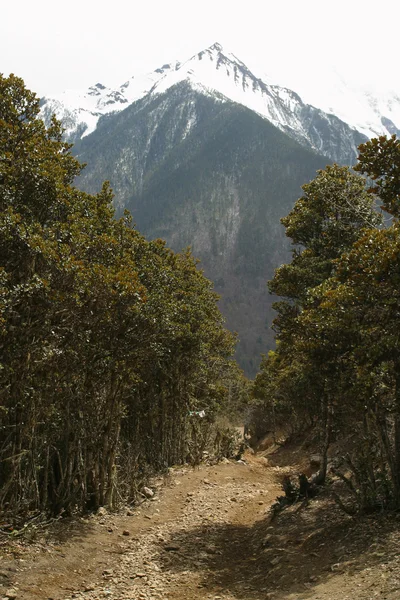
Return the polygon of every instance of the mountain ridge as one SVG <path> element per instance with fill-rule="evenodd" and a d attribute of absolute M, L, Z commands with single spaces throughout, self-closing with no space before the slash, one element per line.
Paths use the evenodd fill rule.
<path fill-rule="evenodd" d="M 99 83 L 84 92 L 67 92 L 53 99 L 42 99 L 42 116 L 47 123 L 54 112 L 63 123 L 66 130 L 65 135 L 68 140 L 74 142 L 92 133 L 96 128 L 101 118 L 115 114 L 148 95 L 152 96 L 163 93 L 181 81 L 188 81 L 194 89 L 223 101 L 232 101 L 246 106 L 303 144 L 335 161 L 351 164 L 357 156 L 357 146 L 368 138 L 333 114 L 328 113 L 310 104 L 304 103 L 298 93 L 288 88 L 266 82 L 256 75 L 238 58 L 233 53 L 225 52 L 220 43 L 216 43 L 181 63 L 177 61 L 166 64 L 152 72 L 129 79 L 117 89 L 113 90 Z M 341 144 L 337 139 L 329 143 L 323 143 L 327 135 L 321 135 L 321 128 L 324 130 L 341 129 Z"/>

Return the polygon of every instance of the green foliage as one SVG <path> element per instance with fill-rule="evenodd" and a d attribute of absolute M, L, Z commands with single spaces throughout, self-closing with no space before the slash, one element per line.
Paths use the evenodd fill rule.
<path fill-rule="evenodd" d="M 376 193 L 380 198 L 382 202 L 382 208 L 391 214 L 398 218 L 400 213 L 400 142 L 394 134 L 391 138 L 381 137 L 372 139 L 359 147 L 360 155 L 356 170 L 369 176 L 375 182 L 375 186 L 371 188 L 371 192 Z"/>
<path fill-rule="evenodd" d="M 306 249 L 295 252 L 292 264 L 280 268 L 272 284 L 274 291 L 285 294 L 288 299 L 280 309 L 278 318 L 280 363 L 277 372 L 273 368 L 277 360 L 265 362 L 254 388 L 253 395 L 271 394 L 272 398 L 285 398 L 289 377 L 293 390 L 286 396 L 288 405 L 296 419 L 299 407 L 310 406 L 310 394 L 318 392 L 322 408 L 316 413 L 318 429 L 321 433 L 321 448 L 325 457 L 332 437 L 351 439 L 335 471 L 352 494 L 357 510 L 400 507 L 400 323 L 399 318 L 400 226 L 396 219 L 387 229 L 379 228 L 380 220 L 371 212 L 371 204 L 362 186 L 343 187 L 344 179 L 337 170 L 333 176 L 341 191 L 338 197 L 328 195 L 330 215 L 326 223 L 327 206 L 322 196 L 314 206 L 314 217 L 309 219 L 302 203 L 284 220 L 288 231 L 295 242 L 303 244 Z M 382 137 L 362 145 L 357 170 L 369 175 L 376 183 L 368 191 L 370 198 L 377 194 L 380 205 L 397 219 L 400 188 L 399 141 L 394 137 L 387 139 Z M 325 265 L 325 277 L 317 265 Z M 352 182 L 362 182 L 349 173 Z M 335 211 L 341 206 L 337 222 Z M 325 214 L 322 228 L 320 214 Z M 307 381 L 306 387 L 302 389 L 301 381 Z M 308 271 L 308 258 L 313 259 Z M 286 360 L 292 359 L 288 369 Z M 358 189 L 356 196 L 351 190 Z"/>
<path fill-rule="evenodd" d="M 355 447 L 343 459 L 343 468 L 353 472 L 353 490 L 356 502 L 361 509 L 369 509 L 379 507 L 397 507 L 399 503 L 400 432 L 399 425 L 400 413 L 398 368 L 399 364 L 398 340 L 399 336 L 398 308 L 399 304 L 398 281 L 400 247 L 399 225 L 396 223 L 388 229 L 368 231 L 340 261 L 337 272 L 318 292 L 320 302 L 318 308 L 304 312 L 301 319 L 307 335 L 308 354 L 315 357 L 324 351 L 329 368 L 327 382 L 336 393 L 333 404 L 335 429 L 342 436 L 351 435 L 355 441 Z"/>
<path fill-rule="evenodd" d="M 336 353 L 336 346 L 322 344 L 314 348 L 306 318 L 312 312 L 318 313 L 320 301 L 319 290 L 335 273 L 341 255 L 361 237 L 366 228 L 378 226 L 381 221 L 373 206 L 373 197 L 366 192 L 364 179 L 352 173 L 349 168 L 332 165 L 319 172 L 313 181 L 303 186 L 304 195 L 297 201 L 293 209 L 282 221 L 293 244 L 292 262 L 277 269 L 274 278 L 268 283 L 270 292 L 285 298 L 274 304 L 277 314 L 274 325 L 279 343 L 276 352 L 263 362 L 260 374 L 256 378 L 253 395 L 258 404 L 261 400 L 266 404 L 265 419 L 271 422 L 270 428 L 284 425 L 294 431 L 318 424 L 319 440 L 324 459 L 320 478 L 325 479 L 327 450 L 333 433 L 332 420 L 335 386 L 331 384 L 335 378 L 338 383 L 340 369 L 332 358 Z M 275 407 L 272 418 L 271 414 L 271 406 Z"/>
<path fill-rule="evenodd" d="M 0 80 L 0 507 L 19 512 L 39 508 L 57 513 L 114 504 L 118 497 L 133 499 L 146 473 L 186 460 L 190 434 L 189 419 L 190 410 L 204 409 L 210 422 L 230 399 L 229 387 L 242 378 L 230 361 L 234 348 L 234 338 L 225 328 L 217 304 L 218 298 L 189 251 L 175 254 L 159 239 L 149 243 L 132 227 L 129 212 L 117 221 L 111 204 L 112 192 L 107 182 L 96 195 L 80 191 L 72 185 L 83 166 L 71 155 L 71 147 L 62 141 L 62 132 L 56 120 L 48 130 L 38 117 L 39 105 L 35 95 L 26 90 L 21 80 L 13 76 Z"/>

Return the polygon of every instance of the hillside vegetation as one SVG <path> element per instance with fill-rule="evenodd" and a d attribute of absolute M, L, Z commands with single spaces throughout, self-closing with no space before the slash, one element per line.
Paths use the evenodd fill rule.
<path fill-rule="evenodd" d="M 342 448 L 331 465 L 331 471 L 344 482 L 347 491 L 346 502 L 338 496 L 338 501 L 347 512 L 400 508 L 400 365 L 399 359 L 400 203 L 400 141 L 394 137 L 374 139 L 362 145 L 356 171 L 368 176 L 375 184 L 368 190 L 364 178 L 336 165 L 319 172 L 314 181 L 302 187 L 305 193 L 282 221 L 293 244 L 292 262 L 279 267 L 269 284 L 270 290 L 284 298 L 275 304 L 277 315 L 274 324 L 278 341 L 277 349 L 265 357 L 253 388 L 255 406 L 253 429 L 256 433 L 283 423 L 289 423 L 293 432 L 311 428 L 317 435 L 322 458 L 317 482 L 324 483 L 327 473 L 329 447 L 335 442 Z M 390 216 L 389 226 L 383 228 L 380 216 L 374 208 L 374 198 L 378 201 L 383 213 Z"/>
<path fill-rule="evenodd" d="M 116 220 L 112 203 L 113 195 L 107 183 L 94 196 L 79 190 L 73 184 L 83 167 L 71 154 L 71 147 L 62 141 L 62 131 L 55 119 L 48 129 L 39 117 L 39 101 L 14 75 L 0 80 L 0 509 L 15 516 L 39 510 L 57 514 L 112 505 L 134 498 L 150 473 L 187 460 L 198 461 L 212 433 L 211 423 L 226 402 L 240 398 L 246 382 L 231 358 L 235 339 L 225 328 L 211 282 L 205 278 L 189 251 L 175 254 L 159 239 L 149 242 L 132 227 L 129 213 Z"/>

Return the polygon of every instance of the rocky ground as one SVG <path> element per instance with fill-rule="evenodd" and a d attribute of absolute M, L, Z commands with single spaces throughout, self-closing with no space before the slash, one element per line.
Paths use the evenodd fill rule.
<path fill-rule="evenodd" d="M 327 493 L 310 502 L 291 506 L 272 519 L 269 508 L 281 490 L 281 480 L 294 466 L 286 465 L 288 457 L 267 459 L 247 455 L 245 463 L 233 461 L 197 469 L 175 469 L 167 479 L 152 482 L 153 495 L 139 507 L 116 516 L 104 512 L 63 526 L 56 531 L 42 531 L 33 545 L 17 542 L 4 544 L 0 564 L 0 598 L 23 600 L 69 600 L 73 598 L 123 600 L 336 600 L 371 599 L 394 600 L 400 598 L 400 516 L 375 515 L 368 518 L 351 518 L 340 512 Z"/>

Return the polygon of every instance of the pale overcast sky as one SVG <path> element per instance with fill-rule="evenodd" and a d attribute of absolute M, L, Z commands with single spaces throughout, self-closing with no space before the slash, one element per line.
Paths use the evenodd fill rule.
<path fill-rule="evenodd" d="M 274 81 L 295 87 L 296 81 L 305 77 L 319 83 L 325 65 L 334 65 L 345 75 L 352 73 L 355 80 L 383 87 L 391 86 L 400 92 L 398 27 L 400 12 L 397 0 L 381 0 L 377 3 L 364 0 L 317 0 L 255 1 L 199 0 L 192 2 L 181 0 L 160 1 L 156 0 L 125 1 L 121 0 L 69 0 L 59 3 L 48 0 L 37 2 L 30 0 L 4 0 L 1 11 L 0 34 L 0 71 L 7 76 L 11 71 L 24 79 L 28 87 L 40 95 L 51 95 L 69 88 L 85 88 L 99 81 L 112 87 L 121 84 L 138 71 L 154 69 L 168 61 L 186 59 L 195 53 L 217 41 L 254 69 L 257 75 L 268 73 Z"/>

